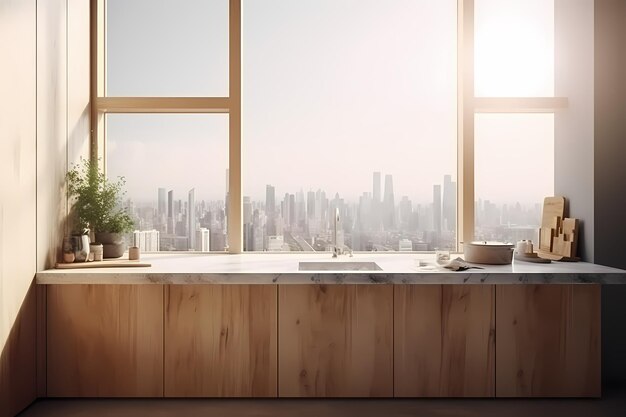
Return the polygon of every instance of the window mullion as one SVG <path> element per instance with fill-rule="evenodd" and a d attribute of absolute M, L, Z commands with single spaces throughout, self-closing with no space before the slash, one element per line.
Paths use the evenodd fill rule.
<path fill-rule="evenodd" d="M 227 191 L 228 195 L 227 222 L 228 249 L 230 253 L 243 253 L 243 231 L 241 167 L 241 47 L 241 0 L 230 0 L 229 25 L 229 97 L 230 101 L 229 116 L 229 182 Z"/>

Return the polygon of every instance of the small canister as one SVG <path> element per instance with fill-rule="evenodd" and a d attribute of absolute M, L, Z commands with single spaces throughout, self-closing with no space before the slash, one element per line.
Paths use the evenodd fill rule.
<path fill-rule="evenodd" d="M 516 247 L 516 253 L 521 255 L 533 253 L 533 244 L 531 240 L 522 240 L 517 242 Z"/>
<path fill-rule="evenodd" d="M 140 249 L 136 246 L 134 246 L 129 248 L 129 260 L 139 260 L 140 258 Z"/>
<path fill-rule="evenodd" d="M 103 259 L 103 245 L 99 243 L 93 243 L 91 244 L 90 245 L 90 252 L 94 253 L 93 261 L 102 261 Z"/>

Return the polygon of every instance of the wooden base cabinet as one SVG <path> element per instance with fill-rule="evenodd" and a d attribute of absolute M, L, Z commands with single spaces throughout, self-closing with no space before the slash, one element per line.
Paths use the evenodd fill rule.
<path fill-rule="evenodd" d="M 273 285 L 227 285 L 210 284 L 206 285 L 171 285 L 167 287 L 165 313 L 165 397 L 275 397 L 277 393 L 277 353 L 276 349 L 277 333 L 277 287 Z"/>
<path fill-rule="evenodd" d="M 51 397 L 471 397 L 596 397 L 601 395 L 600 328 L 600 286 L 588 284 L 568 285 L 455 285 L 313 284 L 249 285 L 245 284 L 131 285 L 46 285 L 46 328 L 41 330 L 41 340 L 46 343 L 47 383 L 40 390 Z"/>
<path fill-rule="evenodd" d="M 568 285 L 543 285 L 507 285 L 497 286 L 496 294 L 497 314 L 497 358 L 496 362 L 497 382 L 496 393 L 498 397 L 599 397 L 601 392 L 600 324 L 600 286 L 588 284 Z"/>
<path fill-rule="evenodd" d="M 158 397 L 163 395 L 163 285 L 110 285 L 47 285 L 47 393 L 49 397 Z"/>
<path fill-rule="evenodd" d="M 353 285 L 279 285 L 279 397 L 392 397 L 393 391 L 393 286 L 359 284 Z"/>
<path fill-rule="evenodd" d="M 394 285 L 394 393 L 396 397 L 494 397 L 495 356 L 494 286 L 490 285 Z"/>

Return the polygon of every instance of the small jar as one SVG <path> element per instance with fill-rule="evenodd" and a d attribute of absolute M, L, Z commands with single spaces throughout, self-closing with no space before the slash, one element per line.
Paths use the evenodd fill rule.
<path fill-rule="evenodd" d="M 90 245 L 90 250 L 93 254 L 93 261 L 102 261 L 103 259 L 103 245 L 99 243 L 93 243 L 91 244 Z"/>
<path fill-rule="evenodd" d="M 66 263 L 73 263 L 75 260 L 75 256 L 73 247 L 72 238 L 69 236 L 65 236 L 63 240 L 63 245 L 62 249 L 63 257 L 63 262 Z"/>
<path fill-rule="evenodd" d="M 140 260 L 140 249 L 136 246 L 134 246 L 129 248 L 129 260 Z"/>

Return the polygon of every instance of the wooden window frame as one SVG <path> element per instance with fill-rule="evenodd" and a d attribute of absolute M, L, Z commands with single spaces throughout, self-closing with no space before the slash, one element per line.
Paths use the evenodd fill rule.
<path fill-rule="evenodd" d="M 229 97 L 106 97 L 105 75 L 106 67 L 106 15 L 105 0 L 90 0 L 90 68 L 91 132 L 90 155 L 93 160 L 100 160 L 106 173 L 106 126 L 104 122 L 106 113 L 225 113 L 229 115 L 229 195 L 227 219 L 228 253 L 243 253 L 243 227 L 241 167 L 241 0 L 229 0 Z M 567 97 L 474 97 L 474 0 L 457 0 L 457 209 L 457 249 L 462 250 L 461 242 L 473 240 L 475 222 L 474 203 L 475 197 L 474 170 L 474 118 L 476 113 L 553 113 L 568 106 Z"/>
<path fill-rule="evenodd" d="M 150 113 L 154 114 L 183 113 L 223 113 L 229 115 L 229 178 L 227 226 L 228 253 L 241 253 L 243 249 L 241 179 L 241 0 L 229 0 L 229 97 L 106 97 L 105 73 L 106 69 L 106 13 L 105 0 L 90 0 L 91 27 L 90 32 L 91 51 L 90 55 L 91 77 L 90 95 L 91 103 L 91 145 L 90 157 L 101 162 L 106 173 L 105 115 L 109 113 Z"/>
<path fill-rule="evenodd" d="M 474 168 L 475 156 L 474 152 L 475 140 L 474 120 L 476 114 L 485 113 L 551 113 L 568 108 L 568 98 L 561 97 L 476 97 L 474 89 L 474 22 L 475 0 L 457 0 L 457 32 L 458 40 L 457 45 L 458 85 L 457 143 L 457 249 L 462 252 L 462 243 L 474 240 L 475 232 L 475 172 Z"/>

